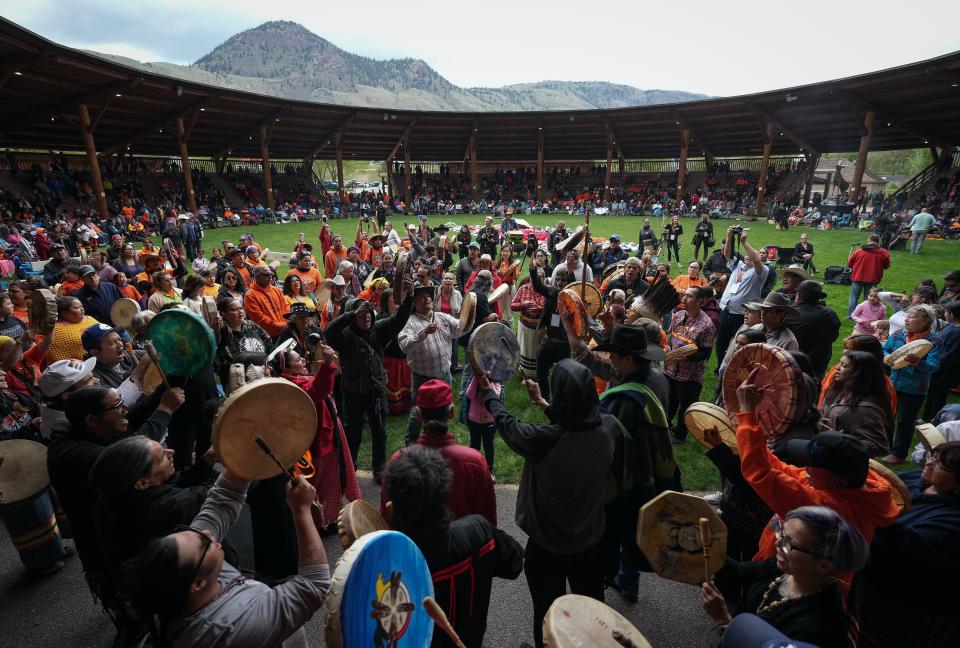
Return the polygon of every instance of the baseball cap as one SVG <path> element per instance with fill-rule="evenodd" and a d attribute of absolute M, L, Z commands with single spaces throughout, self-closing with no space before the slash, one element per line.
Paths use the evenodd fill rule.
<path fill-rule="evenodd" d="M 49 251 L 51 252 L 59 250 L 63 250 L 65 249 L 64 245 L 58 243 L 54 243 L 49 247 Z"/>
<path fill-rule="evenodd" d="M 618 234 L 614 233 L 609 238 L 610 241 L 615 241 L 620 242 L 620 237 Z"/>
<path fill-rule="evenodd" d="M 39 387 L 46 398 L 55 398 L 67 391 L 91 373 L 97 362 L 96 358 L 90 358 L 85 361 L 81 361 L 74 359 L 60 360 L 50 365 L 43 372 L 39 381 Z"/>
<path fill-rule="evenodd" d="M 80 265 L 78 273 L 80 277 L 84 277 L 90 274 L 96 274 L 96 269 L 91 265 L 84 264 L 86 265 Z"/>
<path fill-rule="evenodd" d="M 467 247 L 469 248 L 478 249 L 479 251 L 480 247 L 479 244 L 475 242 L 470 242 Z"/>
<path fill-rule="evenodd" d="M 452 391 L 450 385 L 443 381 L 438 379 L 431 379 L 420 385 L 416 395 L 416 405 L 422 409 L 437 409 L 447 407 L 452 404 L 453 400 Z"/>
<path fill-rule="evenodd" d="M 82 332 L 81 339 L 82 345 L 85 351 L 89 351 L 93 349 L 98 348 L 101 341 L 104 337 L 114 332 L 121 333 L 118 329 L 109 326 L 105 324 L 100 323 L 89 327 Z"/>
<path fill-rule="evenodd" d="M 812 440 L 796 439 L 786 442 L 786 460 L 793 465 L 801 467 L 816 467 L 831 471 L 847 480 L 852 488 L 863 486 L 867 476 L 869 463 L 869 454 L 864 445 L 854 436 L 832 431 L 818 433 Z"/>

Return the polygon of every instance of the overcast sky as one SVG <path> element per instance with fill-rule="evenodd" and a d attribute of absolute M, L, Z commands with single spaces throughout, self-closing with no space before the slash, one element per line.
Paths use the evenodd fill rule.
<path fill-rule="evenodd" d="M 649 89 L 672 89 L 727 96 L 793 86 L 887 68 L 960 50 L 960 2 L 946 0 L 878 1 L 780 1 L 692 0 L 670 2 L 594 0 L 438 0 L 341 2 L 264 0 L 70 0 L 0 0 L 0 15 L 60 44 L 127 56 L 143 61 L 193 62 L 232 35 L 270 20 L 293 20 L 347 51 L 378 58 L 420 57 L 450 81 L 461 86 L 493 86 L 545 80 L 602 80 Z"/>

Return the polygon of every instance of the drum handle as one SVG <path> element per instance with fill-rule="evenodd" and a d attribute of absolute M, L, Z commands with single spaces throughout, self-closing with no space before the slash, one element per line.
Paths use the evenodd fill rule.
<path fill-rule="evenodd" d="M 281 470 L 283 474 L 287 475 L 289 481 L 292 486 L 296 486 L 297 480 L 291 472 L 286 469 L 280 461 L 276 457 L 267 441 L 261 435 L 256 435 L 255 440 L 257 445 Z M 312 503 L 312 505 L 321 511 L 321 516 L 324 510 L 316 497 Z"/>
<path fill-rule="evenodd" d="M 171 389 L 171 386 L 168 380 L 166 373 L 162 368 L 159 361 L 159 355 L 151 340 L 144 340 L 144 347 L 147 353 L 156 366 L 164 385 L 167 390 Z"/>
<path fill-rule="evenodd" d="M 711 548 L 712 542 L 709 521 L 707 517 L 699 517 L 699 523 L 700 535 L 703 552 L 704 562 L 704 570 L 705 575 L 704 582 L 709 582 L 710 578 L 710 566 Z"/>
<path fill-rule="evenodd" d="M 466 648 L 449 621 L 443 610 L 432 597 L 428 596 L 423 599 L 423 606 L 425 610 L 434 621 L 448 636 L 457 648 Z"/>

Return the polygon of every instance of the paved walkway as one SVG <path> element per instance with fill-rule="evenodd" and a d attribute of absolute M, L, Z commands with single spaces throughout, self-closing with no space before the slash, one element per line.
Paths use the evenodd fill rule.
<path fill-rule="evenodd" d="M 10 542 L 6 529 L 0 524 L 0 646 L 45 647 L 109 647 L 115 635 L 111 621 L 93 602 L 84 582 L 77 558 L 71 558 L 60 573 L 40 578 L 27 577 Z M 629 605 L 613 590 L 607 590 L 607 603 L 629 618 L 644 634 L 654 648 L 712 648 L 717 645 L 718 637 L 709 619 L 699 606 L 696 587 L 663 580 L 652 574 L 642 574 L 640 601 Z M 524 641 L 532 643 L 531 604 L 523 573 L 516 581 L 495 580 L 493 590 L 484 645 L 493 648 L 514 648 Z M 526 537 L 514 524 L 516 486 L 497 486 L 498 518 L 502 528 L 524 544 Z M 323 636 L 324 616 L 320 610 L 306 626 L 311 646 L 324 646 Z M 360 477 L 366 501 L 379 505 L 379 490 L 367 474 Z M 326 539 L 325 544 L 332 564 L 342 553 L 336 536 Z"/>

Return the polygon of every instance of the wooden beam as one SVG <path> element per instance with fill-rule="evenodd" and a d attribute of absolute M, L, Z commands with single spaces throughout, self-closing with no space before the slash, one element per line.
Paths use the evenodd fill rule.
<path fill-rule="evenodd" d="M 680 154 L 677 177 L 677 192 L 676 199 L 678 202 L 683 200 L 686 176 L 687 174 L 687 162 L 690 138 L 689 131 L 685 128 L 680 128 L 680 134 L 681 143 L 680 150 Z"/>
<path fill-rule="evenodd" d="M 776 127 L 778 131 L 792 141 L 799 147 L 810 152 L 815 153 L 819 153 L 819 147 L 815 146 L 811 143 L 806 141 L 798 136 L 773 115 L 756 104 L 745 100 L 745 106 L 759 118 L 761 122 L 761 126 L 765 128 L 765 124 L 771 124 Z"/>
<path fill-rule="evenodd" d="M 820 154 L 804 154 L 808 164 L 806 172 L 807 176 L 805 183 L 803 197 L 803 207 L 809 207 L 813 182 L 816 170 L 820 160 Z"/>
<path fill-rule="evenodd" d="M 197 207 L 192 179 L 187 143 L 188 138 L 182 116 L 176 119 L 177 137 L 185 188 L 187 199 L 187 205 L 191 213 L 197 214 Z"/>
<path fill-rule="evenodd" d="M 846 107 L 856 123 L 861 138 L 867 135 L 868 133 L 864 124 L 865 115 L 868 111 L 864 110 L 860 102 L 851 101 L 850 97 L 850 93 L 846 92 L 839 88 L 831 88 L 830 94 L 838 98 Z"/>
<path fill-rule="evenodd" d="M 0 127 L 0 136 L 21 130 L 39 121 L 48 119 L 51 114 L 55 115 L 65 111 L 72 110 L 81 105 L 97 102 L 106 97 L 139 85 L 143 82 L 143 78 L 138 76 L 130 79 L 115 82 L 101 86 L 91 91 L 75 95 L 64 101 L 34 109 L 27 114 L 13 120 Z"/>
<path fill-rule="evenodd" d="M 608 122 L 605 128 L 606 133 L 607 147 L 606 163 L 604 179 L 603 203 L 609 203 L 612 159 L 614 147 L 614 136 L 613 131 Z"/>
<path fill-rule="evenodd" d="M 333 138 L 338 134 L 346 130 L 354 118 L 356 113 L 350 113 L 344 117 L 329 131 L 312 146 L 309 153 L 305 159 L 313 159 L 327 146 L 333 142 Z"/>
<path fill-rule="evenodd" d="M 336 164 L 338 189 L 341 205 L 341 211 L 343 210 L 343 206 L 346 202 L 346 196 L 344 182 L 343 159 L 342 140 L 343 142 L 343 132 L 335 134 L 335 146 Z"/>
<path fill-rule="evenodd" d="M 864 120 L 864 127 L 867 133 L 861 137 L 851 187 L 853 204 L 857 203 L 862 192 L 862 181 L 872 136 L 875 129 L 876 121 L 876 113 L 871 110 L 866 113 Z"/>
<path fill-rule="evenodd" d="M 97 126 L 111 104 L 117 93 L 108 96 L 99 109 L 95 117 L 92 121 L 90 127 L 91 132 L 95 131 Z"/>
<path fill-rule="evenodd" d="M 217 95 L 206 95 L 192 102 L 188 106 L 171 111 L 144 127 L 129 131 L 121 136 L 115 145 L 105 149 L 104 154 L 109 155 L 121 151 L 124 147 L 135 144 L 140 140 L 154 133 L 180 118 L 204 107 L 217 98 Z"/>
<path fill-rule="evenodd" d="M 775 124 L 764 117 L 763 139 L 764 141 L 760 172 L 759 173 L 757 198 L 756 205 L 756 212 L 760 215 L 766 195 L 766 180 L 769 164 L 769 159 L 771 154 Z"/>
<path fill-rule="evenodd" d="M 410 139 L 412 132 L 408 131 L 403 141 L 404 157 L 404 178 L 405 182 L 404 201 L 408 209 L 412 198 L 411 163 L 411 152 Z"/>
<path fill-rule="evenodd" d="M 395 159 L 400 147 L 401 147 L 417 122 L 417 118 L 413 118 L 393 147 L 387 157 L 392 160 Z"/>
<path fill-rule="evenodd" d="M 682 129 L 686 129 L 696 145 L 700 148 L 704 155 L 709 160 L 715 157 L 703 142 L 702 138 L 698 134 L 696 130 L 691 127 L 681 112 L 675 109 L 672 113 L 675 119 L 675 120 Z"/>
<path fill-rule="evenodd" d="M 225 155 L 229 155 L 232 150 L 240 146 L 245 140 L 250 141 L 254 136 L 261 137 L 261 129 L 273 126 L 281 115 L 291 108 L 290 104 L 286 104 L 282 107 L 272 112 L 265 118 L 250 126 L 244 131 L 242 135 L 239 135 L 228 144 L 215 153 L 213 157 L 219 157 Z M 266 134 L 269 144 L 269 137 L 272 136 L 272 130 Z"/>
<path fill-rule="evenodd" d="M 542 201 L 543 167 L 544 163 L 544 139 L 543 122 L 541 118 L 538 128 L 537 172 L 536 189 L 536 199 L 538 203 Z"/>
<path fill-rule="evenodd" d="M 265 125 L 261 125 L 259 131 L 260 135 L 261 153 L 261 157 L 264 183 L 267 201 L 267 207 L 271 210 L 275 208 L 274 194 L 272 183 L 272 174 L 270 166 L 269 150 L 268 146 L 269 140 L 268 127 Z"/>
<path fill-rule="evenodd" d="M 99 214 L 106 221 L 109 217 L 109 212 L 106 200 L 95 143 L 90 125 L 90 118 L 87 106 L 81 103 L 77 106 L 80 123 L 80 130 L 87 156 L 93 186 L 96 196 Z"/>
<path fill-rule="evenodd" d="M 895 127 L 921 140 L 926 144 L 944 145 L 949 147 L 957 144 L 936 136 L 925 129 L 915 125 L 895 111 L 864 99 L 845 89 L 836 88 L 831 92 L 852 106 L 856 106 L 864 114 L 873 111 L 880 122 L 888 122 Z"/>
<path fill-rule="evenodd" d="M 474 119 L 473 130 L 471 141 L 470 160 L 471 192 L 471 197 L 474 202 L 478 199 L 479 181 L 477 167 L 477 142 L 479 135 L 479 121 Z"/>

